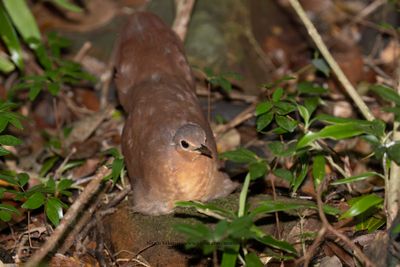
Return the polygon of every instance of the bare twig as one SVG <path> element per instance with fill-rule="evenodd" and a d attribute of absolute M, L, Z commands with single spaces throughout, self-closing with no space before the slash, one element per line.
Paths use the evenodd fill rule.
<path fill-rule="evenodd" d="M 386 207 L 388 216 L 387 221 L 387 230 L 391 227 L 393 221 L 396 217 L 399 212 L 400 208 L 400 167 L 393 161 L 391 161 L 389 179 L 388 183 L 386 187 L 387 195 Z M 393 132 L 392 141 L 400 141 L 400 128 L 399 130 L 400 123 L 394 120 L 393 125 Z M 398 61 L 396 72 L 396 89 L 398 94 L 400 94 L 400 61 Z M 398 44 L 396 50 L 396 52 L 398 48 Z"/>
<path fill-rule="evenodd" d="M 176 15 L 172 28 L 180 38 L 181 40 L 185 40 L 186 32 L 187 34 L 187 29 L 189 22 L 192 10 L 195 3 L 195 0 L 175 0 L 176 10 Z"/>
<path fill-rule="evenodd" d="M 299 264 L 304 261 L 304 266 L 308 266 L 316 250 L 321 242 L 325 236 L 329 233 L 337 237 L 344 242 L 346 246 L 347 246 L 354 251 L 356 257 L 362 262 L 363 262 L 364 266 L 371 267 L 375 267 L 376 265 L 362 252 L 360 248 L 356 245 L 345 235 L 336 229 L 331 225 L 327 219 L 323 210 L 322 191 L 326 182 L 326 178 L 318 186 L 316 194 L 318 210 L 319 216 L 322 222 L 322 227 L 318 233 L 318 235 L 311 246 L 306 254 L 296 262 Z"/>
<path fill-rule="evenodd" d="M 311 38 L 337 77 L 339 81 L 350 96 L 353 100 L 363 115 L 368 121 L 374 120 L 374 117 L 368 107 L 363 101 L 358 93 L 350 82 L 345 75 L 327 48 L 321 37 L 313 24 L 307 16 L 304 10 L 299 3 L 298 0 L 289 0 L 291 5 L 300 18 L 307 30 Z"/>
<path fill-rule="evenodd" d="M 28 261 L 25 266 L 32 267 L 39 266 L 40 262 L 46 257 L 49 252 L 53 250 L 70 225 L 73 223 L 79 212 L 82 208 L 91 198 L 98 190 L 101 182 L 105 176 L 107 176 L 111 171 L 103 165 L 98 172 L 96 176 L 86 187 L 84 191 L 80 194 L 78 198 L 71 206 L 58 226 L 50 237 L 46 242 Z"/>
<path fill-rule="evenodd" d="M 215 133 L 217 137 L 222 135 L 222 134 L 235 127 L 239 125 L 245 121 L 253 117 L 255 112 L 256 103 L 253 103 L 253 104 L 237 115 L 237 116 L 227 123 L 216 128 Z"/>

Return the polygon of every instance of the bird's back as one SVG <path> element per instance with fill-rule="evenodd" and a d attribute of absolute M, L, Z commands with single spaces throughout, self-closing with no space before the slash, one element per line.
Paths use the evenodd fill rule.
<path fill-rule="evenodd" d="M 131 107 L 129 94 L 138 87 L 139 84 L 153 80 L 156 81 L 164 76 L 175 76 L 185 83 L 191 91 L 194 87 L 194 82 L 191 71 L 185 56 L 182 43 L 177 35 L 155 15 L 147 12 L 140 12 L 133 15 L 123 29 L 120 35 L 116 63 L 117 68 L 116 81 L 120 101 L 126 111 L 129 111 Z"/>

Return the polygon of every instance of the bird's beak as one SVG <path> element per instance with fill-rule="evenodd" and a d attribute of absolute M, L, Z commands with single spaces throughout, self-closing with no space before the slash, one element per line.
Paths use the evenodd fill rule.
<path fill-rule="evenodd" d="M 208 147 L 202 144 L 201 147 L 195 149 L 195 151 L 197 151 L 201 153 L 203 155 L 208 156 L 206 157 L 212 158 L 212 153 Z"/>

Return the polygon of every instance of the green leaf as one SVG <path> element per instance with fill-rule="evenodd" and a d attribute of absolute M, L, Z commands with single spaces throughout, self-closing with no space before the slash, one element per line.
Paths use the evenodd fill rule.
<path fill-rule="evenodd" d="M 70 11 L 74 12 L 79 13 L 83 12 L 82 8 L 74 4 L 67 0 L 52 0 L 52 2 L 53 2 L 60 7 L 69 11 Z"/>
<path fill-rule="evenodd" d="M 247 254 L 246 253 L 245 258 L 246 266 L 249 267 L 263 267 L 264 265 L 258 257 L 254 252 L 252 252 Z"/>
<path fill-rule="evenodd" d="M 21 140 L 11 135 L 0 135 L 0 144 L 9 146 L 13 146 L 20 145 L 22 143 Z"/>
<path fill-rule="evenodd" d="M 199 211 L 207 212 L 211 211 L 216 214 L 220 215 L 220 216 L 228 219 L 232 219 L 235 217 L 234 213 L 230 211 L 219 207 L 209 203 L 203 203 L 195 201 L 179 201 L 174 203 L 176 207 L 193 208 L 197 209 Z"/>
<path fill-rule="evenodd" d="M 57 191 L 60 192 L 71 188 L 72 184 L 74 183 L 74 181 L 70 179 L 62 179 L 61 181 L 57 183 Z"/>
<path fill-rule="evenodd" d="M 384 178 L 385 177 L 381 174 L 374 172 L 367 172 L 362 174 L 349 177 L 342 179 L 337 180 L 331 183 L 331 185 L 335 185 L 346 184 L 354 182 L 361 181 L 373 176 L 378 176 L 382 178 Z"/>
<path fill-rule="evenodd" d="M 288 252 L 288 253 L 297 254 L 296 250 L 295 249 L 292 245 L 285 241 L 281 241 L 276 239 L 269 235 L 267 235 L 263 237 L 257 237 L 256 240 L 264 244 L 272 247 L 278 249 Z"/>
<path fill-rule="evenodd" d="M 281 178 L 282 178 L 290 183 L 292 183 L 293 179 L 293 175 L 292 172 L 286 169 L 280 168 L 273 170 L 273 173 L 277 176 Z"/>
<path fill-rule="evenodd" d="M 400 142 L 398 141 L 388 147 L 387 148 L 387 153 L 389 158 L 395 162 L 396 162 L 397 165 L 400 165 Z"/>
<path fill-rule="evenodd" d="M 266 113 L 273 107 L 273 103 L 270 101 L 264 101 L 260 103 L 256 106 L 256 113 L 255 111 L 256 116 L 258 116 L 262 114 Z"/>
<path fill-rule="evenodd" d="M 386 223 L 386 220 L 384 218 L 376 217 L 372 216 L 365 220 L 363 220 L 355 226 L 356 231 L 360 231 L 367 230 L 368 232 L 369 233 L 373 233 L 381 227 Z"/>
<path fill-rule="evenodd" d="M 257 131 L 261 131 L 265 128 L 272 122 L 273 118 L 273 113 L 271 110 L 270 112 L 263 114 L 257 117 L 256 121 L 256 125 Z"/>
<path fill-rule="evenodd" d="M 276 102 L 280 101 L 284 93 L 284 92 L 283 88 L 279 87 L 280 88 L 277 88 L 274 92 L 272 96 L 272 101 L 275 102 Z"/>
<path fill-rule="evenodd" d="M 12 218 L 12 214 L 8 211 L 0 209 L 0 221 L 7 222 L 11 220 Z"/>
<path fill-rule="evenodd" d="M 329 77 L 330 72 L 330 68 L 329 67 L 326 63 L 324 59 L 318 58 L 314 58 L 311 63 L 317 70 L 322 72 L 326 77 Z"/>
<path fill-rule="evenodd" d="M 287 116 L 275 115 L 275 119 L 277 124 L 282 128 L 288 131 L 289 132 L 293 132 L 297 126 L 297 121 L 293 119 L 292 118 Z"/>
<path fill-rule="evenodd" d="M 308 111 L 309 115 L 311 116 L 317 107 L 320 101 L 320 98 L 318 97 L 309 97 L 311 98 L 306 98 L 304 101 L 304 106 Z"/>
<path fill-rule="evenodd" d="M 221 154 L 220 154 L 223 159 L 227 159 L 234 162 L 241 163 L 250 163 L 258 160 L 258 156 L 253 152 L 247 149 L 243 148 L 239 148 L 239 149 L 232 151 L 225 152 Z"/>
<path fill-rule="evenodd" d="M 29 175 L 26 173 L 19 173 L 16 178 L 18 179 L 18 183 L 20 187 L 22 187 L 26 185 L 29 180 Z"/>
<path fill-rule="evenodd" d="M 396 103 L 397 106 L 400 106 L 400 96 L 394 89 L 381 85 L 372 85 L 370 89 L 384 99 L 388 101 Z"/>
<path fill-rule="evenodd" d="M 289 102 L 283 101 L 279 101 L 281 102 L 276 102 L 274 106 L 276 107 L 276 113 L 278 113 L 280 115 L 286 115 L 297 110 L 297 106 L 296 105 Z"/>
<path fill-rule="evenodd" d="M 295 177 L 292 183 L 293 188 L 293 192 L 296 192 L 301 185 L 305 179 L 307 175 L 308 169 L 308 164 L 302 164 L 301 167 L 299 174 Z"/>
<path fill-rule="evenodd" d="M 297 85 L 297 88 L 300 94 L 322 94 L 327 93 L 328 90 L 322 87 L 309 82 L 302 82 Z"/>
<path fill-rule="evenodd" d="M 4 156 L 10 154 L 12 153 L 3 147 L 0 147 L 0 156 Z"/>
<path fill-rule="evenodd" d="M 44 204 L 45 200 L 45 196 L 40 192 L 35 192 L 29 197 L 21 207 L 23 208 L 30 209 L 36 209 L 40 207 Z"/>
<path fill-rule="evenodd" d="M 112 171 L 111 175 L 112 177 L 113 183 L 117 183 L 116 182 L 120 176 L 122 171 L 124 168 L 124 159 L 122 158 L 115 158 L 112 164 Z"/>
<path fill-rule="evenodd" d="M 51 221 L 54 226 L 58 226 L 61 218 L 63 217 L 63 211 L 62 206 L 63 208 L 63 203 L 59 200 L 56 198 L 52 197 L 48 199 L 45 205 L 45 211 L 47 218 Z"/>
<path fill-rule="evenodd" d="M 345 123 L 341 124 L 331 125 L 325 127 L 319 132 L 314 133 L 310 132 L 305 135 L 301 138 L 297 144 L 297 149 L 303 148 L 308 145 L 314 141 L 318 139 L 329 138 L 334 140 L 338 140 L 352 137 L 360 135 L 366 133 L 365 129 L 362 129 L 359 124 L 355 123 Z"/>
<path fill-rule="evenodd" d="M 16 33 L 12 24 L 3 6 L 0 4 L 0 35 L 3 41 L 7 47 L 11 55 L 11 59 L 20 70 L 23 70 L 24 66 L 23 62 L 21 46 Z M 11 71 L 12 69 L 9 62 L 8 64 L 3 56 L 2 58 L 2 70 L 6 70 Z"/>
<path fill-rule="evenodd" d="M 314 157 L 313 162 L 313 167 L 312 171 L 314 180 L 314 184 L 316 188 L 317 188 L 320 183 L 324 180 L 325 176 L 325 160 L 324 156 L 320 155 L 318 155 Z"/>
<path fill-rule="evenodd" d="M 249 216 L 254 216 L 261 213 L 264 214 L 282 211 L 284 212 L 288 212 L 293 210 L 306 209 L 312 209 L 317 210 L 318 208 L 316 204 L 312 203 L 296 202 L 291 201 L 271 200 L 265 200 L 267 201 L 262 201 L 259 205 L 259 206 L 252 210 Z M 323 208 L 324 212 L 330 215 L 336 215 L 340 213 L 340 210 L 337 209 L 333 207 L 324 204 Z"/>
<path fill-rule="evenodd" d="M 14 64 L 5 57 L 5 55 L 1 54 L 0 55 L 0 71 L 7 74 L 8 73 L 12 72 L 15 68 Z"/>
<path fill-rule="evenodd" d="M 42 178 L 43 177 L 54 167 L 55 163 L 59 160 L 59 156 L 54 156 L 47 159 L 46 160 L 42 166 L 39 172 L 39 174 Z"/>
<path fill-rule="evenodd" d="M 309 123 L 310 115 L 308 110 L 305 106 L 299 105 L 298 106 L 297 105 L 298 109 L 300 115 L 303 119 L 306 125 L 307 124 Z"/>
<path fill-rule="evenodd" d="M 296 142 L 294 142 L 286 143 L 286 144 L 279 141 L 274 141 L 272 142 L 267 144 L 268 147 L 275 156 L 282 157 L 287 157 L 292 156 L 295 154 L 296 150 Z"/>
<path fill-rule="evenodd" d="M 366 211 L 370 208 L 375 207 L 379 205 L 383 202 L 382 198 L 374 194 L 369 194 L 371 195 L 365 195 L 361 197 L 357 198 L 357 202 L 356 200 L 347 211 L 340 216 L 340 219 L 351 218 L 359 215 Z"/>
<path fill-rule="evenodd" d="M 258 162 L 253 162 L 249 164 L 249 172 L 252 180 L 254 180 L 260 177 L 263 177 L 265 174 L 268 168 L 268 166 L 266 162 L 264 161 L 260 161 Z"/>
<path fill-rule="evenodd" d="M 21 214 L 18 209 L 11 205 L 7 204 L 1 204 L 0 202 L 0 210 L 9 212 L 10 213 L 14 213 L 19 215 Z"/>
<path fill-rule="evenodd" d="M 36 49 L 36 45 L 32 45 L 32 40 L 41 40 L 41 36 L 35 20 L 25 0 L 3 0 L 3 3 L 15 26 L 25 41 L 30 45 L 31 49 Z"/>
<path fill-rule="evenodd" d="M 234 267 L 236 266 L 236 262 L 240 246 L 239 245 L 235 245 L 232 250 L 233 251 L 224 251 L 222 258 L 221 265 L 221 267 Z"/>

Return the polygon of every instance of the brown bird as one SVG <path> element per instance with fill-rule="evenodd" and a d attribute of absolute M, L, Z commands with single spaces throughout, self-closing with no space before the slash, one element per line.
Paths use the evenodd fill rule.
<path fill-rule="evenodd" d="M 220 172 L 214 136 L 196 97 L 194 80 L 183 50 L 183 45 L 175 33 L 156 16 L 149 13 L 141 12 L 133 15 L 123 29 L 119 41 L 116 63 L 116 83 L 120 102 L 128 115 L 122 135 L 122 150 L 133 190 L 133 210 L 141 213 L 156 215 L 172 212 L 176 201 L 183 200 L 195 200 L 206 201 L 225 196 L 232 192 L 236 186 L 225 173 Z"/>

